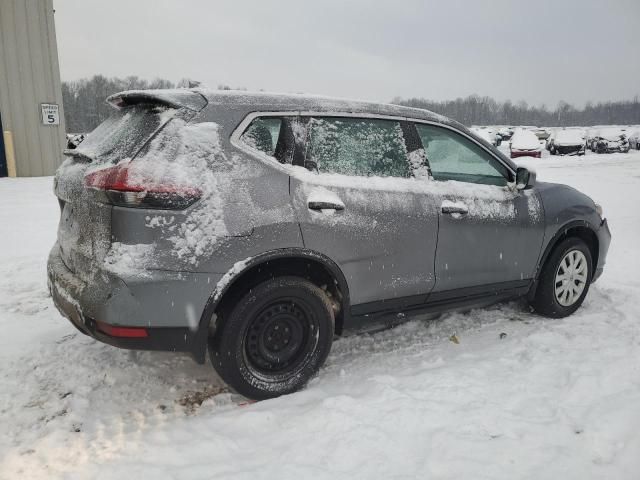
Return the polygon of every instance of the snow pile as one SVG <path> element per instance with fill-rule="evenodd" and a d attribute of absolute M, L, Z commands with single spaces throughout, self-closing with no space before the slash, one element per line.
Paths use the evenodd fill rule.
<path fill-rule="evenodd" d="M 639 224 L 638 213 L 628 207 L 640 203 L 640 153 L 635 151 L 606 158 L 589 153 L 583 157 L 544 158 L 538 165 L 539 180 L 568 183 L 588 194 L 604 207 L 614 235 L 603 277 L 593 286 L 583 307 L 568 319 L 541 319 L 519 303 L 448 315 L 432 321 L 413 321 L 387 332 L 336 339 L 325 367 L 303 392 L 251 405 L 227 391 L 208 365 L 195 365 L 188 356 L 159 352 L 130 352 L 103 345 L 79 333 L 53 309 L 46 287 L 46 256 L 54 241 L 59 209 L 48 178 L 0 179 L 0 223 L 10 226 L 0 238 L 0 463 L 0 478 L 56 479 L 189 478 L 283 479 L 326 478 L 558 479 L 562 478 L 636 480 L 640 471 L 640 333 Z M 492 195 L 480 187 L 478 195 Z M 628 186 L 620 196 L 620 185 Z"/>
<path fill-rule="evenodd" d="M 155 245 L 151 244 L 123 244 L 119 242 L 114 242 L 104 259 L 103 264 L 106 270 L 119 275 L 128 275 L 135 273 L 145 275 L 145 269 L 153 266 L 155 250 Z"/>
<path fill-rule="evenodd" d="M 232 187 L 226 181 L 227 176 L 221 175 L 221 168 L 216 168 L 215 162 L 227 163 L 227 159 L 221 149 L 218 133 L 218 125 L 214 123 L 201 123 L 185 126 L 179 130 L 180 145 L 177 152 L 176 161 L 172 162 L 172 174 L 177 174 L 176 170 L 184 173 L 188 172 L 191 182 L 196 184 L 201 189 L 202 195 L 201 199 L 189 213 L 185 222 L 180 223 L 177 234 L 170 239 L 175 245 L 175 254 L 180 258 L 188 258 L 191 263 L 196 264 L 199 259 L 212 253 L 218 238 L 224 236 L 227 232 L 223 215 L 224 200 L 222 196 L 222 187 Z"/>
<path fill-rule="evenodd" d="M 142 152 L 132 160 L 124 159 L 117 165 L 127 165 L 130 182 L 150 186 L 157 185 L 168 186 L 196 194 L 201 197 L 181 220 L 175 223 L 171 216 L 163 215 L 148 219 L 144 224 L 150 228 L 163 228 L 171 233 L 170 241 L 173 245 L 172 255 L 193 265 L 212 253 L 219 238 L 228 234 L 224 219 L 224 196 L 226 189 L 233 188 L 228 173 L 232 168 L 220 146 L 219 126 L 212 122 L 189 124 L 179 118 L 173 118 Z M 153 255 L 153 246 L 133 245 L 126 249 L 114 245 L 104 262 L 110 269 L 126 265 L 143 270 L 151 265 L 150 260 Z M 144 255 L 130 255 L 132 251 L 144 251 Z"/>

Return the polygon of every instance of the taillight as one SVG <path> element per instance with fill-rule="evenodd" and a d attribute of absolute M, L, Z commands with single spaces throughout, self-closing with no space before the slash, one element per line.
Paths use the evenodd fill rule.
<path fill-rule="evenodd" d="M 120 327 L 111 325 L 100 321 L 96 321 L 96 326 L 99 331 L 113 337 L 128 338 L 144 338 L 148 337 L 147 329 L 140 327 Z"/>
<path fill-rule="evenodd" d="M 173 182 L 169 180 L 157 180 L 136 171 L 132 174 L 132 163 L 128 162 L 92 172 L 86 175 L 84 181 L 86 187 L 96 192 L 97 200 L 119 206 L 139 208 L 170 209 L 183 209 L 191 205 L 201 197 L 201 189 Z"/>

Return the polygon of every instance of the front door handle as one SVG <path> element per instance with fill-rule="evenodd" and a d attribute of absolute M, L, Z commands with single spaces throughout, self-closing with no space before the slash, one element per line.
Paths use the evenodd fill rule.
<path fill-rule="evenodd" d="M 466 205 L 459 202 L 443 201 L 441 208 L 442 213 L 445 214 L 454 215 L 452 214 L 464 215 L 468 214 L 469 211 Z"/>
<path fill-rule="evenodd" d="M 340 211 L 345 209 L 344 204 L 335 202 L 325 201 L 308 201 L 308 209 L 319 211 L 320 210 L 333 210 Z"/>

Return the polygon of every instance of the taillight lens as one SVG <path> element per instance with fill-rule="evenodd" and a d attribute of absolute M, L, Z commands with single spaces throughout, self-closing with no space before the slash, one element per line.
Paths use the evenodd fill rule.
<path fill-rule="evenodd" d="M 86 187 L 96 193 L 96 198 L 102 202 L 125 207 L 163 209 L 184 209 L 191 205 L 201 197 L 201 190 L 195 187 L 175 183 L 169 180 L 160 181 L 149 177 L 140 172 L 136 172 L 132 175 L 132 163 L 128 162 L 92 172 L 86 175 L 84 181 Z"/>
<path fill-rule="evenodd" d="M 120 327 L 111 325 L 100 321 L 96 321 L 96 326 L 99 331 L 113 337 L 128 338 L 144 338 L 148 337 L 148 333 L 147 329 L 139 327 Z"/>

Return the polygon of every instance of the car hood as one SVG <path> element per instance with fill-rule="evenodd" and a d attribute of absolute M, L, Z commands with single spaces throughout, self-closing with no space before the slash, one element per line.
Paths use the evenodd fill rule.
<path fill-rule="evenodd" d="M 584 221 L 592 225 L 595 230 L 601 221 L 596 209 L 595 201 L 587 195 L 570 186 L 562 184 L 546 182 L 537 182 L 535 188 L 541 198 L 545 212 L 545 216 L 547 224 L 561 224 L 574 220 Z"/>

